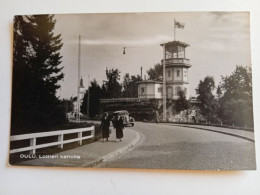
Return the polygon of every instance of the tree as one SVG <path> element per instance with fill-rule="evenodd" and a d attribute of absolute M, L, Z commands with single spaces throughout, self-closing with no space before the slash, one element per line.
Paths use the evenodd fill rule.
<path fill-rule="evenodd" d="M 222 82 L 220 85 L 220 87 L 222 91 L 223 94 L 224 92 L 224 98 L 245 99 L 252 102 L 252 74 L 251 69 L 250 67 L 236 66 L 236 68 L 234 72 L 229 76 L 223 77 L 222 75 Z"/>
<path fill-rule="evenodd" d="M 148 77 L 149 80 L 162 81 L 163 77 L 163 66 L 159 63 L 157 64 L 155 64 L 153 68 L 151 68 L 147 71 Z"/>
<path fill-rule="evenodd" d="M 137 82 L 142 80 L 142 79 L 139 75 L 135 76 L 135 75 L 130 76 L 129 73 L 126 73 L 123 79 L 123 83 L 122 85 L 123 87 L 122 96 L 128 98 L 137 98 L 138 96 L 138 89 Z"/>
<path fill-rule="evenodd" d="M 106 98 L 120 98 L 121 96 L 122 87 L 120 83 L 119 84 L 120 76 L 120 71 L 117 69 L 109 69 L 111 70 L 106 70 L 107 82 L 106 80 L 102 87 L 102 96 L 103 98 L 105 94 Z"/>
<path fill-rule="evenodd" d="M 220 104 L 220 109 L 219 116 L 224 123 L 231 125 L 233 124 L 241 126 L 247 125 L 248 126 L 253 126 L 253 115 L 252 92 L 252 77 L 251 68 L 241 66 L 237 66 L 236 69 L 230 76 L 222 77 L 222 81 L 219 87 L 221 92 L 221 96 L 219 100 Z"/>
<path fill-rule="evenodd" d="M 109 94 L 108 93 L 106 84 L 104 82 L 107 82 L 105 81 L 104 80 L 102 85 L 101 88 L 101 98 L 109 98 Z"/>
<path fill-rule="evenodd" d="M 47 126 L 51 126 L 65 121 L 65 113 L 64 116 L 64 121 L 61 117 L 62 108 L 58 105 L 59 101 L 56 97 L 56 90 L 61 87 L 58 83 L 65 75 L 61 72 L 63 67 L 60 67 L 62 57 L 59 52 L 63 44 L 61 42 L 61 35 L 54 36 L 53 32 L 55 25 L 54 15 L 35 15 L 31 16 L 16 16 L 14 20 L 14 62 L 13 66 L 14 71 L 13 94 L 12 119 L 12 125 L 19 127 L 30 127 L 34 129 L 38 126 L 42 127 Z"/>
<path fill-rule="evenodd" d="M 74 106 L 73 101 L 74 98 L 72 97 L 69 99 L 63 99 L 61 102 L 63 105 L 65 109 L 65 111 L 66 113 L 71 112 L 74 110 Z"/>
<path fill-rule="evenodd" d="M 87 90 L 83 98 L 83 101 L 81 107 L 81 111 L 83 114 L 87 114 L 92 117 L 97 115 L 99 114 L 100 104 L 101 93 L 101 89 L 96 80 L 94 79 L 91 83 L 89 89 L 89 91 Z M 89 98 L 89 113 L 87 113 L 88 101 L 88 96 Z M 89 97 L 88 95 L 89 92 Z"/>
<path fill-rule="evenodd" d="M 181 89 L 178 93 L 179 96 L 175 103 L 177 113 L 178 112 L 185 110 L 189 108 L 189 103 L 187 99 L 186 100 L 185 92 L 182 90 Z"/>
<path fill-rule="evenodd" d="M 26 51 L 29 46 L 29 42 L 28 41 L 29 37 L 28 32 L 27 33 L 29 24 L 25 22 L 23 16 L 15 16 L 14 19 L 14 39 L 13 44 L 14 42 L 13 57 L 13 71 L 12 104 L 12 127 L 16 128 L 16 127 L 23 123 L 26 109 L 26 99 L 29 99 L 29 94 L 31 87 L 31 79 L 32 75 L 28 65 L 29 57 Z"/>
<path fill-rule="evenodd" d="M 215 98 L 212 92 L 215 88 L 215 82 L 213 77 L 208 76 L 206 77 L 205 77 L 203 81 L 201 80 L 197 89 L 196 88 L 196 92 L 198 95 L 199 105 L 202 115 L 205 116 L 208 122 L 217 122 L 218 120 L 218 108 L 219 106 L 215 99 Z"/>

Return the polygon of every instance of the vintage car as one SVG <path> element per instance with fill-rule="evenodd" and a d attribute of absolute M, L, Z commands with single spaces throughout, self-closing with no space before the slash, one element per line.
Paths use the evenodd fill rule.
<path fill-rule="evenodd" d="M 128 125 L 134 126 L 134 122 L 135 122 L 134 118 L 129 116 L 129 112 L 125 110 L 119 110 L 121 111 L 117 111 L 113 112 L 112 121 L 115 120 L 116 116 L 119 115 L 123 118 L 123 122 L 125 126 Z"/>

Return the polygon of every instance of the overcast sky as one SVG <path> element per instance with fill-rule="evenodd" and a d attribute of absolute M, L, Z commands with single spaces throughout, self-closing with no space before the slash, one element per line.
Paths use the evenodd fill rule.
<path fill-rule="evenodd" d="M 166 42 L 173 41 L 174 25 L 174 19 L 181 22 L 185 23 L 184 29 L 176 29 L 176 40 L 188 43 L 190 47 L 186 48 L 186 58 L 190 59 L 190 64 L 193 66 L 189 69 L 190 95 L 196 95 L 195 89 L 200 81 L 209 75 L 214 77 L 217 85 L 221 79 L 221 75 L 225 76 L 231 74 L 235 69 L 236 65 L 251 66 L 250 49 L 249 12 L 189 12 L 183 13 L 133 13 L 111 14 L 93 14 L 55 15 L 56 21 L 55 34 L 62 34 L 62 37 L 64 45 L 61 50 L 63 71 L 64 71 L 65 77 L 61 84 L 61 88 L 57 93 L 63 98 L 68 98 L 76 95 L 77 89 L 78 61 L 78 36 L 82 35 L 81 54 L 81 74 L 84 80 L 84 85 L 87 86 L 87 79 L 90 74 L 90 80 L 96 79 L 100 85 L 106 78 L 105 73 L 105 69 L 118 68 L 121 72 L 121 78 L 127 73 L 136 75 L 140 73 L 140 67 L 143 66 L 143 74 L 156 63 L 160 62 L 163 56 L 163 50 L 160 44 Z M 123 47 L 126 47 L 126 55 L 123 55 Z"/>

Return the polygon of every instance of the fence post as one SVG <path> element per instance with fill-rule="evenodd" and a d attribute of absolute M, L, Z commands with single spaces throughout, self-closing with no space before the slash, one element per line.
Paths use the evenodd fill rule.
<path fill-rule="evenodd" d="M 64 135 L 63 134 L 59 135 L 58 136 L 58 141 L 62 143 L 61 144 L 57 146 L 62 149 L 63 149 L 63 141 Z"/>
<path fill-rule="evenodd" d="M 82 137 L 82 131 L 78 133 L 78 138 L 83 138 Z M 81 145 L 82 145 L 82 139 L 81 139 L 77 142 Z"/>
<path fill-rule="evenodd" d="M 36 152 L 35 145 L 36 147 L 36 138 L 34 137 L 35 138 L 31 138 L 30 141 L 30 146 L 34 147 L 32 148 L 34 149 L 30 150 L 30 154 L 35 154 Z"/>
<path fill-rule="evenodd" d="M 93 130 L 91 132 L 91 136 L 92 134 L 94 138 L 95 136 L 95 126 L 93 126 Z"/>

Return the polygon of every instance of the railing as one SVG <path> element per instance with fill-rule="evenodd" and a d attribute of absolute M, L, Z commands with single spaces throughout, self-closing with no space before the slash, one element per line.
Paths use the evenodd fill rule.
<path fill-rule="evenodd" d="M 82 140 L 93 138 L 95 134 L 95 128 L 96 127 L 92 126 L 90 127 L 77 129 L 65 130 L 47 132 L 37 133 L 28 134 L 18 135 L 11 136 L 11 141 L 27 140 L 30 139 L 30 146 L 28 147 L 19 148 L 10 150 L 10 153 L 16 153 L 26 151 L 30 151 L 30 154 L 35 154 L 37 149 L 53 146 L 57 145 L 60 147 L 59 148 L 63 149 L 63 145 L 69 143 L 78 141 L 81 146 L 82 144 Z M 50 136 L 58 136 L 58 141 L 44 144 L 37 145 L 36 143 L 36 139 L 39 138 L 45 137 L 49 137 Z M 68 134 L 72 134 L 74 133 L 78 133 L 78 134 L 77 138 L 70 139 L 68 140 L 64 140 L 64 135 Z M 89 132 L 90 130 L 91 134 L 83 137 L 83 132 Z"/>
<path fill-rule="evenodd" d="M 189 64 L 190 62 L 190 60 L 185 58 L 169 58 L 171 59 L 166 59 L 166 63 L 182 63 Z"/>
<path fill-rule="evenodd" d="M 140 99 L 138 98 L 112 98 L 110 99 L 100 99 L 100 102 L 103 103 L 108 103 L 123 102 L 140 102 Z"/>

